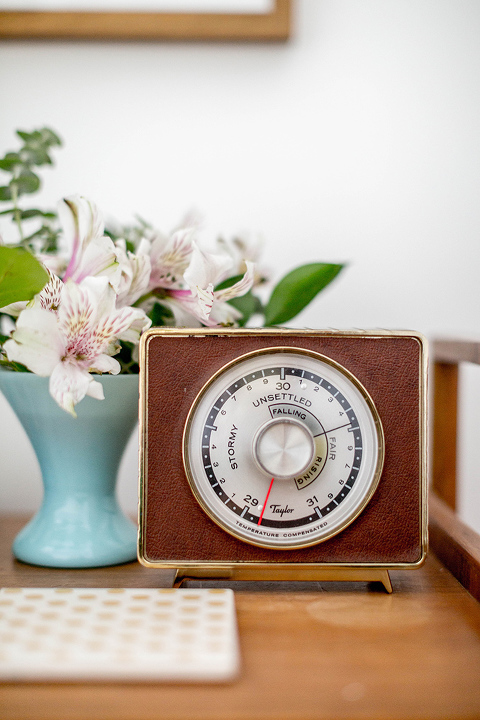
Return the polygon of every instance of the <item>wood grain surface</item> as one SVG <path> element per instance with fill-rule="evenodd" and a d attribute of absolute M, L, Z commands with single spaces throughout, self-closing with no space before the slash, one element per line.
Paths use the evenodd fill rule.
<path fill-rule="evenodd" d="M 0 687 L 0 717 L 4 720 L 155 720 L 161 718 L 189 720 L 308 720 L 316 718 L 346 719 L 480 718 L 480 606 L 432 554 L 422 569 L 391 572 L 394 594 L 388 595 L 376 587 L 361 583 L 239 584 L 235 594 L 242 656 L 241 677 L 230 685 L 74 684 L 6 684 Z M 22 520 L 3 518 L 0 533 L 0 582 L 5 586 L 152 587 L 169 583 L 166 573 L 142 568 L 136 563 L 106 569 L 66 571 L 30 567 L 13 561 L 9 548 Z M 208 584 L 199 581 L 189 586 L 200 587 Z"/>
<path fill-rule="evenodd" d="M 435 361 L 433 368 L 434 395 L 433 400 L 432 472 L 434 491 L 454 510 L 456 506 L 457 428 L 458 402 L 458 365 Z"/>
<path fill-rule="evenodd" d="M 465 524 L 461 522 L 447 503 L 433 493 L 431 493 L 429 501 L 431 518 L 430 525 L 430 544 L 439 559 L 472 595 L 480 602 L 480 536 Z"/>
<path fill-rule="evenodd" d="M 458 339 L 436 339 L 431 344 L 433 387 L 432 484 L 435 493 L 455 511 L 456 506 L 457 486 L 457 451 L 458 429 L 457 424 L 459 399 L 461 394 L 459 378 L 459 368 L 462 363 L 480 364 L 480 342 Z"/>

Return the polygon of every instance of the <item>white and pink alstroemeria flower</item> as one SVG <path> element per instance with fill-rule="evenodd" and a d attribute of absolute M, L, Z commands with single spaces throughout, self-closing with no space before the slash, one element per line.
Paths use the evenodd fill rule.
<path fill-rule="evenodd" d="M 62 287 L 59 307 L 54 311 L 35 303 L 20 314 L 12 338 L 5 343 L 4 348 L 9 360 L 23 364 L 31 371 L 41 376 L 50 377 L 49 389 L 52 396 L 63 409 L 75 416 L 75 405 L 87 395 L 103 400 L 102 383 L 96 382 L 90 373 L 105 373 L 118 374 L 121 365 L 111 355 L 117 351 L 120 338 L 137 343 L 141 332 L 151 324 L 142 310 L 129 307 L 117 309 L 115 305 L 116 294 L 106 277 L 89 277 L 78 285 L 69 279 Z"/>
<path fill-rule="evenodd" d="M 27 307 L 28 301 L 18 301 L 5 306 L 0 308 L 0 313 L 7 315 L 9 315 L 13 318 L 17 318 L 22 311 Z"/>
<path fill-rule="evenodd" d="M 149 286 L 150 290 L 161 288 L 166 289 L 181 289 L 184 284 L 183 279 L 184 274 L 189 264 L 193 248 L 193 238 L 195 229 L 189 227 L 176 230 L 171 236 L 167 237 L 157 232 L 151 239 L 150 259 L 151 263 L 151 273 Z"/>
<path fill-rule="evenodd" d="M 215 291 L 215 287 L 231 275 L 232 258 L 225 254 L 214 254 L 203 252 L 194 241 L 192 247 L 192 255 L 190 263 L 184 274 L 185 281 L 190 289 L 172 290 L 168 293 L 172 300 L 172 304 L 177 303 L 188 313 L 205 325 L 211 327 L 221 324 L 232 324 L 241 318 L 241 313 L 227 302 L 232 299 L 246 294 L 253 285 L 255 266 L 251 261 L 246 261 L 246 271 L 242 278 L 234 284 L 227 288 Z"/>
<path fill-rule="evenodd" d="M 220 251 L 228 253 L 232 257 L 233 265 L 233 274 L 238 275 L 245 272 L 246 264 L 247 260 L 255 264 L 256 269 L 253 286 L 255 287 L 264 282 L 268 279 L 270 272 L 265 268 L 261 268 L 259 263 L 261 254 L 263 253 L 264 241 L 262 237 L 254 238 L 247 234 L 235 236 L 230 241 L 220 237 L 217 241 Z"/>
<path fill-rule="evenodd" d="M 104 276 L 108 278 L 113 287 L 117 291 L 121 277 L 121 273 L 114 244 L 110 238 L 104 235 L 104 223 L 100 211 L 94 203 L 80 196 L 70 196 L 60 202 L 58 206 L 58 213 L 64 232 L 65 237 L 72 247 L 71 256 L 63 276 L 63 280 L 72 279 L 78 284 L 88 276 Z"/>
<path fill-rule="evenodd" d="M 64 285 L 63 281 L 48 268 L 47 269 L 50 278 L 48 282 L 40 292 L 28 303 L 27 307 L 38 307 L 55 312 L 59 309 Z"/>
<path fill-rule="evenodd" d="M 135 254 L 127 250 L 125 239 L 116 240 L 115 244 L 116 252 L 121 274 L 117 297 L 117 307 L 123 307 L 133 305 L 141 296 L 147 292 L 149 286 L 151 273 L 150 246 L 149 241 L 144 238 L 140 242 Z"/>

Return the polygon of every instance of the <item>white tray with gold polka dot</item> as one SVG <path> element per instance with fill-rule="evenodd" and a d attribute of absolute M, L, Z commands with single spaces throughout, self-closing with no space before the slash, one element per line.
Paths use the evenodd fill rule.
<path fill-rule="evenodd" d="M 0 592 L 0 681 L 39 681 L 116 680 L 190 682 L 227 681 L 235 678 L 239 668 L 239 654 L 233 590 L 152 589 L 4 588 Z"/>

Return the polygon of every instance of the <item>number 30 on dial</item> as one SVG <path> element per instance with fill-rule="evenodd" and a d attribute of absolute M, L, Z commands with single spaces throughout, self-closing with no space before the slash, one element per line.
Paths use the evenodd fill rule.
<path fill-rule="evenodd" d="M 376 408 L 364 387 L 351 373 L 337 363 L 319 354 L 301 349 L 279 347 L 248 353 L 225 366 L 206 383 L 193 403 L 186 423 L 183 441 L 184 466 L 192 490 L 201 507 L 220 527 L 240 540 L 259 546 L 277 549 L 289 549 L 309 546 L 325 540 L 342 531 L 361 513 L 373 495 L 380 480 L 384 455 L 383 429 Z"/>

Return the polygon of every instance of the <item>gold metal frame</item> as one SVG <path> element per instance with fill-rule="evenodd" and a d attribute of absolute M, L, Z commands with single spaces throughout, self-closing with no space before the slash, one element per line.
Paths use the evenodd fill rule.
<path fill-rule="evenodd" d="M 325 330 L 303 330 L 283 328 L 210 328 L 189 329 L 175 328 L 154 328 L 143 334 L 140 344 L 140 395 L 139 514 L 138 559 L 146 567 L 176 571 L 177 585 L 187 578 L 211 578 L 233 580 L 355 581 L 382 583 L 388 593 L 392 591 L 388 570 L 416 569 L 424 563 L 428 548 L 427 469 L 427 383 L 428 351 L 426 339 L 420 333 L 407 331 Z M 143 526 L 145 514 L 145 490 L 148 479 L 145 474 L 148 455 L 148 437 L 146 427 L 148 404 L 147 380 L 148 376 L 148 345 L 151 338 L 164 335 L 179 337 L 200 337 L 220 335 L 231 336 L 278 336 L 279 340 L 283 337 L 295 336 L 379 338 L 392 337 L 409 337 L 416 340 L 421 348 L 419 367 L 419 439 L 420 459 L 419 463 L 420 537 L 420 558 L 413 563 L 304 563 L 300 564 L 274 563 L 239 563 L 234 561 L 218 562 L 190 561 L 150 561 L 145 555 Z"/>
<path fill-rule="evenodd" d="M 354 375 L 339 363 L 319 353 L 301 348 L 294 348 L 287 346 L 276 346 L 257 350 L 243 354 L 225 365 L 212 375 L 198 393 L 187 416 L 183 435 L 182 446 L 183 462 L 188 482 L 197 501 L 207 515 L 223 530 L 238 539 L 254 546 L 281 551 L 306 548 L 327 540 L 341 532 L 359 516 L 371 499 L 378 486 L 383 468 L 385 452 L 385 444 L 382 424 L 378 412 L 372 399 L 367 391 Z M 201 497 L 197 489 L 197 484 L 192 472 L 188 455 L 188 437 L 195 412 L 202 398 L 210 387 L 224 372 L 250 358 L 275 353 L 286 353 L 306 355 L 333 367 L 346 377 L 357 389 L 365 401 L 372 415 L 376 431 L 378 447 L 375 469 L 372 481 L 367 493 L 351 517 L 338 528 L 321 538 L 293 546 L 281 546 L 256 543 L 252 540 L 236 534 L 219 519 Z"/>

